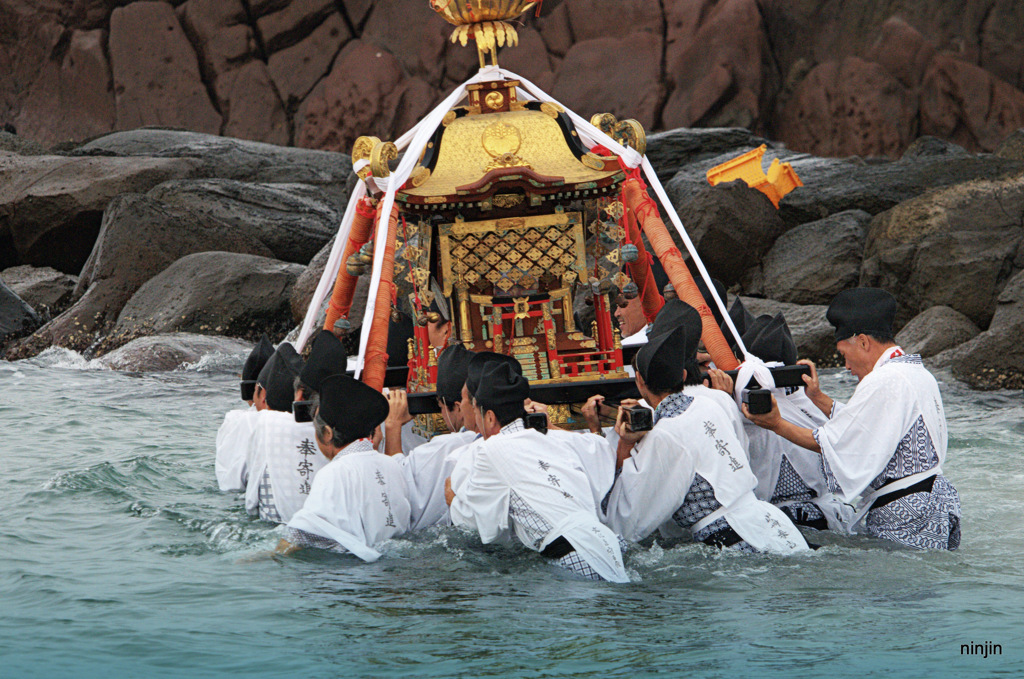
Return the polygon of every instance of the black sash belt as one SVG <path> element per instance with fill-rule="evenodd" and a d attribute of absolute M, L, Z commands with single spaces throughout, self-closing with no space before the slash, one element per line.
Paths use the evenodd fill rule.
<path fill-rule="evenodd" d="M 903 489 L 881 496 L 872 503 L 871 509 L 877 509 L 886 505 L 898 499 L 911 494 L 922 492 L 931 492 L 936 476 L 934 475 L 926 479 Z"/>
<path fill-rule="evenodd" d="M 704 544 L 715 547 L 724 548 L 730 547 L 744 540 L 731 526 L 719 530 L 702 540 Z"/>
<path fill-rule="evenodd" d="M 540 552 L 542 556 L 552 559 L 559 559 L 576 550 L 564 536 L 559 536 Z"/>

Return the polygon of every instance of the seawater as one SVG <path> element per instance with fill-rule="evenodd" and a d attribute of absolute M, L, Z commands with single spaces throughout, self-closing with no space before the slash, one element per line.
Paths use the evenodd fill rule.
<path fill-rule="evenodd" d="M 646 543 L 625 555 L 634 583 L 621 585 L 580 581 L 521 548 L 485 546 L 456 530 L 427 531 L 389 543 L 377 564 L 311 550 L 289 558 L 262 558 L 281 536 L 280 530 L 246 516 L 241 495 L 219 493 L 214 477 L 214 438 L 224 412 L 238 406 L 236 376 L 242 357 L 209 357 L 186 370 L 156 375 L 111 372 L 70 352 L 52 349 L 34 360 L 0 364 L 0 677 L 143 677 L 528 676 L 846 677 L 851 676 L 947 677 L 1024 675 L 1024 397 L 1018 392 L 980 393 L 944 379 L 943 392 L 951 432 L 946 472 L 961 493 L 964 515 L 962 548 L 956 553 L 921 553 L 889 548 L 876 540 L 809 533 L 811 540 L 826 545 L 816 553 L 788 558 L 731 554 L 691 544 Z M 823 375 L 826 391 L 844 398 L 856 383 L 840 370 Z M 1001 655 L 963 655 L 961 646 L 999 643 Z"/>

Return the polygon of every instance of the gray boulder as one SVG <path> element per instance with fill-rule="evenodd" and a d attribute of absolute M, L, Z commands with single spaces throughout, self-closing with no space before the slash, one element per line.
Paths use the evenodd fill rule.
<path fill-rule="evenodd" d="M 995 151 L 995 155 L 1001 158 L 1012 160 L 1024 161 L 1024 129 L 1018 129 L 1006 137 Z"/>
<path fill-rule="evenodd" d="M 302 322 L 321 279 L 335 241 L 333 236 L 309 262 L 306 268 L 297 280 L 292 292 L 290 303 L 293 320 L 298 323 Z"/>
<path fill-rule="evenodd" d="M 101 364 L 113 370 L 140 372 L 170 371 L 178 369 L 188 364 L 194 364 L 205 356 L 216 355 L 244 357 L 252 348 L 251 344 L 232 338 L 186 333 L 172 333 L 172 334 L 143 337 L 134 340 L 98 359 Z"/>
<path fill-rule="evenodd" d="M 647 149 L 646 154 L 660 180 L 664 182 L 672 178 L 681 168 L 695 162 L 717 157 L 741 149 L 735 155 L 764 144 L 772 148 L 776 147 L 773 143 L 755 135 L 747 129 L 738 128 L 680 128 L 652 134 L 647 137 Z"/>
<path fill-rule="evenodd" d="M 980 330 L 969 318 L 949 307 L 943 306 L 934 306 L 914 317 L 896 336 L 896 342 L 908 353 L 915 353 L 927 358 L 964 343 L 979 334 Z"/>
<path fill-rule="evenodd" d="M 1024 170 L 1024 160 L 971 154 L 954 144 L 925 137 L 911 145 L 899 161 L 856 158 L 824 158 L 779 148 L 768 150 L 763 161 L 764 169 L 775 157 L 784 162 L 790 162 L 803 183 L 780 201 L 779 215 L 788 227 L 818 220 L 843 211 L 859 209 L 875 215 L 934 188 L 948 186 L 976 179 L 996 179 L 1013 176 Z M 715 157 L 694 162 L 677 173 L 665 186 L 673 205 L 678 205 L 699 189 L 707 185 L 706 173 L 709 169 L 757 146 L 751 145 Z"/>
<path fill-rule="evenodd" d="M 929 307 L 939 305 L 948 306 L 964 314 L 980 327 L 987 327 L 995 309 L 997 296 L 1013 272 L 1024 266 L 1020 250 L 1024 237 L 1021 216 L 1024 212 L 1024 176 L 1003 180 L 979 180 L 935 190 L 905 202 L 875 217 L 870 226 L 860 284 L 884 288 L 897 294 L 900 305 L 897 326 Z"/>
<path fill-rule="evenodd" d="M 739 181 L 714 186 L 706 185 L 692 195 L 691 199 L 675 206 L 685 228 L 698 253 L 711 274 L 729 286 L 737 282 L 746 271 L 757 264 L 782 232 L 784 227 L 774 207 L 765 195 Z M 677 236 L 677 247 L 685 253 L 685 249 Z"/>
<path fill-rule="evenodd" d="M 40 321 L 38 314 L 22 299 L 0 280 L 0 346 L 11 340 L 24 336 L 32 332 L 39 325 Z"/>
<path fill-rule="evenodd" d="M 345 210 L 345 202 L 338 197 L 336 191 L 326 191 L 322 188 L 303 184 L 280 184 L 250 183 L 224 179 L 168 181 L 150 191 L 149 196 L 169 206 L 187 210 L 250 233 L 270 250 L 277 259 L 304 264 L 311 260 L 337 230 Z"/>
<path fill-rule="evenodd" d="M 168 179 L 194 176 L 198 167 L 196 160 L 169 158 L 72 158 L 61 156 L 32 156 L 0 155 L 0 269 L 21 264 L 52 267 L 68 274 L 77 275 L 91 252 L 100 229 L 104 211 L 115 196 L 128 192 L 143 192 Z"/>
<path fill-rule="evenodd" d="M 772 300 L 740 296 L 742 302 L 748 311 L 756 317 L 761 315 L 783 313 L 797 346 L 799 357 L 811 359 L 823 367 L 842 365 L 842 360 L 837 353 L 833 327 L 827 321 L 825 315 L 828 306 L 820 305 L 799 305 Z"/>
<path fill-rule="evenodd" d="M 39 143 L 4 130 L 0 130 L 0 153 L 5 152 L 21 155 L 48 155 L 47 149 Z"/>
<path fill-rule="evenodd" d="M 86 156 L 147 156 L 157 158 L 172 158 L 189 159 L 199 164 L 201 176 L 257 182 L 296 183 L 344 186 L 351 169 L 351 158 L 344 154 L 289 147 L 195 132 L 154 128 L 140 128 L 105 135 L 92 140 L 73 151 L 71 155 Z"/>
<path fill-rule="evenodd" d="M 136 194 L 125 194 L 114 199 L 105 214 L 100 235 L 81 276 L 74 294 L 75 302 L 70 308 L 8 351 L 7 359 L 27 358 L 52 345 L 83 351 L 111 327 L 126 303 L 145 282 L 185 255 L 203 251 L 224 250 L 266 256 L 273 254 L 266 246 L 234 226 L 203 218 L 187 210 L 174 209 L 147 196 Z"/>
<path fill-rule="evenodd" d="M 141 286 L 124 307 L 110 336 L 105 338 L 99 350 L 104 351 L 139 336 L 175 332 L 224 335 L 254 339 L 264 332 L 273 337 L 281 337 L 292 327 L 289 301 L 294 284 L 303 270 L 303 266 L 264 257 L 226 252 L 202 252 L 183 257 Z"/>
<path fill-rule="evenodd" d="M 1024 289 L 1024 271 L 1020 271 L 1010 280 L 998 297 L 991 324 L 988 329 L 967 342 L 936 356 L 934 361 L 937 367 L 949 367 L 955 377 L 978 389 L 1024 389 Z"/>
<path fill-rule="evenodd" d="M 768 298 L 799 304 L 828 304 L 834 296 L 843 290 L 856 286 L 860 277 L 861 263 L 870 215 L 862 210 L 850 210 L 799 226 L 780 236 L 765 257 L 762 265 L 763 275 L 763 294 Z"/>
<path fill-rule="evenodd" d="M 78 282 L 78 277 L 65 274 L 49 267 L 35 267 L 24 265 L 10 268 L 0 272 L 0 278 L 20 297 L 33 307 L 36 311 L 45 316 L 59 314 L 70 304 L 73 292 Z"/>

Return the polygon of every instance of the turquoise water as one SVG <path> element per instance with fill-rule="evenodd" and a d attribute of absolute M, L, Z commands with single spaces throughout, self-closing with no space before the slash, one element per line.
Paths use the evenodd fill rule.
<path fill-rule="evenodd" d="M 812 555 L 784 558 L 719 553 L 694 545 L 636 547 L 625 559 L 636 582 L 625 586 L 581 581 L 518 549 L 485 547 L 455 531 L 426 532 L 393 542 L 375 565 L 315 550 L 284 560 L 258 558 L 278 541 L 279 530 L 247 518 L 240 495 L 218 493 L 213 472 L 213 440 L 224 411 L 236 406 L 238 358 L 205 360 L 189 371 L 139 376 L 100 369 L 67 352 L 51 352 L 31 361 L 0 365 L 0 677 L 113 677 L 558 676 L 678 676 L 703 677 L 902 676 L 1024 676 L 1024 495 L 1024 397 L 1018 392 L 982 394 L 948 382 L 943 388 L 951 434 L 947 475 L 961 492 L 964 513 L 962 549 L 953 554 L 890 550 L 870 539 L 814 535 L 827 546 Z M 834 371 L 822 378 L 827 390 L 841 397 L 853 391 L 853 379 Z M 1001 643 L 1001 656 L 961 656 L 961 643 Z"/>

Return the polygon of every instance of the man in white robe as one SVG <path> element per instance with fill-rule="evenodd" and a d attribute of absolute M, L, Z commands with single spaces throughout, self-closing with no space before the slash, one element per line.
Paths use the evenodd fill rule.
<path fill-rule="evenodd" d="M 364 561 L 371 562 L 379 559 L 381 543 L 409 531 L 411 512 L 404 476 L 398 461 L 377 451 L 379 428 L 389 413 L 388 401 L 376 390 L 346 375 L 328 377 L 322 384 L 314 421 L 317 445 L 329 462 L 315 477 L 311 491 L 304 505 L 289 521 L 286 537 L 279 542 L 276 552 L 287 555 L 302 547 L 316 547 L 353 554 Z"/>
<path fill-rule="evenodd" d="M 623 582 L 629 580 L 624 568 L 618 537 L 600 522 L 590 480 L 580 467 L 575 453 L 561 442 L 523 425 L 524 401 L 529 395 L 529 383 L 506 363 L 488 362 L 485 366 L 475 397 L 477 420 L 481 422 L 484 439 L 473 456 L 471 469 L 460 485 L 447 488 L 454 525 L 477 531 L 485 544 L 506 537 L 510 527 L 525 546 L 544 555 L 559 565 L 587 578 Z"/>
<path fill-rule="evenodd" d="M 578 432 L 563 430 L 549 425 L 547 435 L 549 439 L 559 441 L 575 455 L 573 464 L 587 475 L 596 503 L 600 504 L 607 494 L 614 480 L 615 466 L 615 450 L 602 435 L 589 432 Z M 506 363 L 516 373 L 522 375 L 522 366 L 515 358 L 493 352 L 479 352 L 474 355 L 467 368 L 466 382 L 462 390 L 463 412 L 473 414 L 472 399 L 479 385 L 484 366 L 491 361 Z M 447 464 L 452 483 L 457 486 L 464 480 L 472 466 L 472 458 L 482 441 L 479 435 L 462 447 L 453 449 L 448 455 Z M 547 412 L 547 406 L 527 399 L 524 405 L 527 412 Z"/>
<path fill-rule="evenodd" d="M 466 409 L 462 396 L 465 385 L 468 365 L 474 354 L 460 345 L 451 345 L 438 358 L 437 394 L 442 416 L 451 433 L 434 436 L 431 440 L 416 447 L 401 461 L 406 478 L 412 510 L 412 531 L 439 525 L 450 525 L 449 509 L 445 499 L 445 481 L 451 474 L 457 459 L 452 453 L 476 439 L 479 435 L 475 428 L 475 417 L 470 408 Z"/>
<path fill-rule="evenodd" d="M 317 448 L 312 423 L 295 421 L 292 411 L 293 400 L 302 400 L 305 394 L 294 388 L 303 366 L 301 360 L 290 343 L 282 343 L 261 372 L 259 381 L 266 388 L 268 409 L 256 414 L 256 419 L 247 453 L 245 476 L 245 503 L 247 512 L 263 520 L 284 524 L 303 504 L 309 493 L 314 476 L 327 461 Z"/>
<path fill-rule="evenodd" d="M 669 314 L 680 324 L 652 337 L 637 355 L 637 386 L 646 401 L 655 407 L 655 427 L 645 434 L 629 431 L 620 415 L 616 428 L 619 434 L 617 457 L 621 470 L 608 498 L 605 522 L 628 541 L 639 541 L 658 529 L 669 537 L 690 534 L 694 540 L 713 546 L 751 552 L 792 553 L 809 549 L 805 541 L 791 521 L 777 508 L 756 498 L 754 491 L 757 482 L 747 463 L 747 454 L 735 432 L 730 416 L 714 399 L 684 394 L 683 385 L 697 373 L 696 353 L 701 331 L 700 314 L 679 300 L 670 300 Z"/>
<path fill-rule="evenodd" d="M 924 368 L 919 355 L 906 355 L 893 339 L 892 325 L 898 304 L 892 294 L 876 288 L 857 288 L 837 294 L 826 314 L 836 330 L 837 349 L 844 357 L 847 369 L 860 381 L 848 404 L 837 403 L 820 391 L 816 373 L 806 380 L 808 396 L 830 419 L 814 430 L 785 420 L 777 407 L 767 415 L 746 415 L 756 423 L 821 456 L 823 468 L 830 490 L 848 503 L 858 502 L 850 528 L 912 548 L 951 550 L 959 547 L 961 532 L 961 510 L 958 492 L 941 472 L 947 449 L 947 431 L 941 397 L 935 378 Z"/>
<path fill-rule="evenodd" d="M 255 422 L 255 414 L 260 410 L 265 408 L 265 401 L 261 401 L 262 408 L 253 403 L 259 373 L 275 351 L 265 333 L 248 356 L 243 366 L 240 385 L 241 398 L 249 406 L 245 409 L 228 411 L 216 437 L 215 473 L 220 491 L 242 490 L 244 486 L 246 454 Z"/>
<path fill-rule="evenodd" d="M 823 530 L 847 532 L 846 524 L 852 514 L 849 507 L 829 492 L 819 456 L 743 418 L 749 441 L 750 466 L 758 480 L 756 494 L 759 499 L 766 500 L 779 507 L 798 525 Z M 768 367 L 797 364 L 797 347 L 782 313 L 775 316 L 763 315 L 744 324 L 742 339 L 750 354 L 757 357 L 741 366 L 736 388 L 737 394 L 735 412 L 741 413 L 740 407 L 750 377 L 754 377 L 758 385 L 770 388 L 785 419 L 805 427 L 816 428 L 828 420 L 807 396 L 803 388 L 775 388 Z"/>

